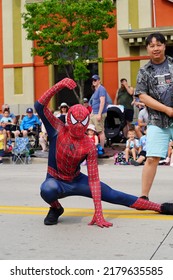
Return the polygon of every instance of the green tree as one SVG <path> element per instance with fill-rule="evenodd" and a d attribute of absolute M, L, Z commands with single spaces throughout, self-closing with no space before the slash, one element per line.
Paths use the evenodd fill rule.
<path fill-rule="evenodd" d="M 98 41 L 107 39 L 108 35 L 107 28 L 113 28 L 115 25 L 115 16 L 113 12 L 115 7 L 112 0 L 101 0 L 103 1 L 93 0 L 44 0 L 39 3 L 26 4 L 26 11 L 21 15 L 24 21 L 23 26 L 26 31 L 28 40 L 35 40 L 36 43 L 30 52 L 33 56 L 37 55 L 43 57 L 44 63 L 47 65 L 58 65 L 58 69 L 65 68 L 66 75 L 70 77 L 66 65 L 70 69 L 79 88 L 79 95 L 75 92 L 74 92 L 79 102 L 82 100 L 84 91 L 84 83 L 88 76 L 88 71 L 87 66 L 90 61 L 99 62 L 103 59 L 97 55 L 98 51 Z"/>

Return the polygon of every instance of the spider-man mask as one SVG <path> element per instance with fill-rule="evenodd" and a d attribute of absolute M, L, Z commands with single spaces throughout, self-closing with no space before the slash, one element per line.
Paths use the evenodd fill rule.
<path fill-rule="evenodd" d="M 89 121 L 89 111 L 82 105 L 78 104 L 71 107 L 68 112 L 67 119 L 67 123 L 69 127 L 70 134 L 75 138 L 80 138 L 84 137 Z"/>

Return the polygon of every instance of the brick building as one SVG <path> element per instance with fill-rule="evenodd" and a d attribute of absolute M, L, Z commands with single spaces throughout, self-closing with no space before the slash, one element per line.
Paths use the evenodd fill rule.
<path fill-rule="evenodd" d="M 99 43 L 98 50 L 104 59 L 103 63 L 95 66 L 90 65 L 92 72 L 97 70 L 104 85 L 113 99 L 116 91 L 119 86 L 119 81 L 121 77 L 126 77 L 129 83 L 134 87 L 136 82 L 136 75 L 139 68 L 142 65 L 148 60 L 144 43 L 146 36 L 155 30 L 162 32 L 166 36 L 167 42 L 167 52 L 173 57 L 173 0 L 115 0 L 116 7 L 117 23 L 115 28 L 109 30 L 109 39 Z M 33 106 L 34 101 L 46 90 L 60 78 L 62 77 L 55 68 L 51 66 L 45 66 L 41 58 L 37 57 L 30 57 L 31 49 L 33 42 L 25 40 L 26 36 L 25 30 L 22 27 L 22 23 L 21 14 L 24 10 L 25 3 L 39 0 L 0 0 L 0 108 L 3 103 L 7 103 L 11 105 L 13 112 L 17 114 L 22 114 L 27 106 Z M 51 105 L 56 108 L 59 102 L 67 101 L 68 95 L 64 94 L 65 100 L 63 100 L 63 96 Z M 75 103 L 74 99 L 68 102 Z M 88 89 L 90 82 L 88 79 Z"/>

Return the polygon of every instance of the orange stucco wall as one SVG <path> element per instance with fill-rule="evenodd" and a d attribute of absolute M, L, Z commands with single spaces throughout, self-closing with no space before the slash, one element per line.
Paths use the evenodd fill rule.
<path fill-rule="evenodd" d="M 39 100 L 38 99 L 49 87 L 49 70 L 48 66 L 45 66 L 41 57 L 35 56 L 34 59 L 34 86 L 35 100 Z"/>
<path fill-rule="evenodd" d="M 108 39 L 103 41 L 102 44 L 102 55 L 104 59 L 103 67 L 102 72 L 103 70 L 103 83 L 111 97 L 114 101 L 116 89 L 118 88 L 118 71 L 117 52 L 117 35 L 116 37 L 117 31 L 117 24 L 114 28 L 108 30 L 109 34 L 109 38 Z"/>
<path fill-rule="evenodd" d="M 173 24 L 173 16 L 172 11 L 171 13 L 173 7 L 173 3 L 166 0 L 155 0 L 155 4 L 156 20 L 156 25 L 157 27 L 162 26 L 172 26 Z"/>

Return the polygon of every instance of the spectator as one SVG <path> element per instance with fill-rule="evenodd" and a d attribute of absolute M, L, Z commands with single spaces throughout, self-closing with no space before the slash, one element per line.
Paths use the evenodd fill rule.
<path fill-rule="evenodd" d="M 39 143 L 42 149 L 42 152 L 46 152 L 47 150 L 48 143 L 48 139 L 47 132 L 43 123 L 41 125 L 41 132 L 39 134 Z"/>
<path fill-rule="evenodd" d="M 159 164 L 163 164 L 168 165 L 170 164 L 170 166 L 173 166 L 173 140 L 171 139 L 168 146 L 168 150 L 166 159 L 161 160 L 163 159 L 161 159 L 159 162 Z"/>
<path fill-rule="evenodd" d="M 84 98 L 83 100 L 83 104 L 88 110 L 91 115 L 92 109 L 92 107 L 90 106 L 87 98 Z"/>
<path fill-rule="evenodd" d="M 58 118 L 65 123 L 66 123 L 67 119 L 66 120 L 67 116 L 67 115 L 69 107 L 67 104 L 67 103 L 64 102 L 60 104 L 60 109 L 59 107 L 60 111 L 56 116 Z"/>
<path fill-rule="evenodd" d="M 1 119 L 1 125 L 6 132 L 7 134 L 7 138 L 9 139 L 11 138 L 11 134 L 13 123 L 14 125 L 13 120 L 10 116 L 10 114 L 9 109 L 5 108 L 7 109 L 4 109 L 3 116 Z"/>
<path fill-rule="evenodd" d="M 3 132 L 3 128 L 1 126 L 0 129 L 0 164 L 4 163 L 3 162 L 3 160 L 2 160 L 6 146 L 5 137 Z"/>
<path fill-rule="evenodd" d="M 173 90 L 173 58 L 165 55 L 166 41 L 164 35 L 158 32 L 156 32 L 149 35 L 146 39 L 146 46 L 148 54 L 150 57 L 150 61 L 139 70 L 137 77 L 136 95 L 138 95 L 140 99 L 147 107 L 149 117 L 147 129 L 147 158 L 143 169 L 142 178 L 142 190 L 141 197 L 148 200 L 149 193 L 153 183 L 160 158 L 166 158 L 170 138 L 173 138 L 173 100 L 172 96 Z"/>
<path fill-rule="evenodd" d="M 16 124 L 16 118 L 15 114 L 10 112 L 10 106 L 7 104 L 3 104 L 2 107 L 2 114 L 6 108 L 7 109 L 9 110 L 9 116 L 13 119 L 13 123 Z M 3 115 L 0 115 L 0 120 L 2 116 Z"/>
<path fill-rule="evenodd" d="M 121 85 L 119 89 L 118 89 L 114 100 L 114 104 L 117 105 L 123 105 L 124 107 L 124 111 L 126 123 L 127 123 L 123 130 L 124 134 L 124 135 L 127 139 L 127 134 L 130 127 L 131 122 L 133 121 L 134 111 L 133 100 L 134 88 L 128 85 L 127 79 L 123 78 L 120 81 Z"/>
<path fill-rule="evenodd" d="M 148 112 L 146 107 L 143 108 L 143 109 L 139 111 L 137 124 L 135 126 L 135 130 L 137 138 L 141 139 L 139 138 L 143 137 L 141 136 L 144 135 L 144 131 L 146 128 L 148 121 Z"/>
<path fill-rule="evenodd" d="M 93 124 L 89 124 L 87 130 L 87 134 L 88 136 L 95 144 L 97 146 L 99 142 L 99 138 L 98 138 L 96 130 L 94 125 Z"/>
<path fill-rule="evenodd" d="M 20 130 L 22 134 L 23 137 L 27 137 L 28 135 L 28 133 L 32 132 L 36 132 L 37 128 L 37 125 L 41 126 L 41 122 L 38 117 L 34 114 L 33 113 L 33 109 L 31 108 L 27 108 L 26 113 L 27 115 L 23 117 L 23 118 L 20 125 Z"/>
<path fill-rule="evenodd" d="M 145 127 L 144 131 L 144 135 L 142 136 L 141 137 L 139 141 L 139 144 L 138 157 L 136 161 L 135 160 L 131 160 L 131 164 L 135 166 L 138 166 L 143 164 L 146 159 L 146 144 L 147 138 L 146 134 L 147 130 Z"/>
<path fill-rule="evenodd" d="M 2 107 L 2 114 L 0 114 L 0 128 L 2 127 L 3 129 L 3 131 L 5 139 L 5 147 L 7 143 L 7 134 L 5 129 L 4 128 L 5 125 L 3 123 L 3 125 L 1 124 L 1 120 L 3 116 L 4 110 L 7 109 L 9 110 L 9 115 L 11 119 L 12 117 L 13 123 L 14 124 L 16 124 L 17 120 L 16 121 L 16 116 L 12 113 L 10 111 L 10 106 L 7 104 L 3 104 Z"/>
<path fill-rule="evenodd" d="M 87 128 L 86 134 L 87 134 L 90 139 L 94 142 L 95 146 L 98 146 L 99 142 L 99 138 L 98 138 L 96 130 L 94 125 L 93 124 L 89 124 Z M 82 165 L 86 165 L 87 164 L 86 159 L 82 162 L 81 166 Z"/>
<path fill-rule="evenodd" d="M 100 142 L 100 144 L 104 150 L 105 139 L 104 124 L 106 116 L 107 108 L 107 94 L 106 90 L 103 85 L 101 85 L 100 77 L 97 75 L 93 75 L 92 78 L 92 85 L 93 85 L 95 90 L 92 97 L 92 102 L 91 107 L 92 105 L 92 111 L 90 119 L 90 123 L 94 125 L 98 134 Z"/>
<path fill-rule="evenodd" d="M 127 136 L 126 146 L 125 151 L 125 162 L 122 164 L 128 165 L 129 163 L 129 156 L 133 155 L 132 156 L 134 161 L 136 161 L 137 156 L 139 148 L 139 143 L 138 139 L 135 138 L 136 134 L 135 135 L 135 130 L 133 129 L 129 129 Z"/>

